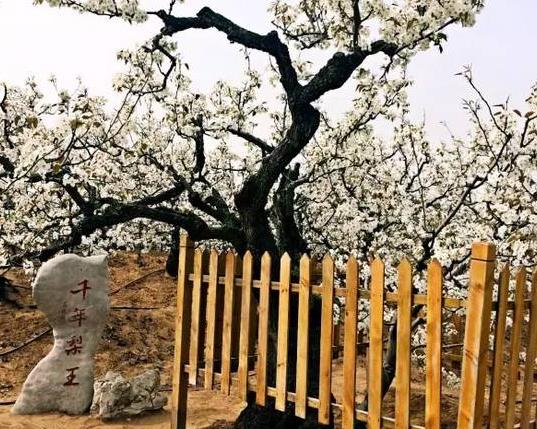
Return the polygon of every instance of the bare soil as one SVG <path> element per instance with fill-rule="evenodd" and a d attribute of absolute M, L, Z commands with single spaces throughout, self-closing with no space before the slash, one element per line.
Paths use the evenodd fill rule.
<path fill-rule="evenodd" d="M 110 273 L 112 297 L 112 310 L 96 355 L 96 377 L 100 377 L 110 370 L 118 371 L 129 378 L 151 368 L 157 368 L 161 370 L 163 390 L 170 391 L 174 347 L 175 281 L 159 270 L 164 267 L 166 256 L 161 254 L 146 254 L 141 257 L 134 253 L 120 253 L 110 258 Z M 29 280 L 21 273 L 10 273 L 10 277 L 18 287 L 17 294 L 11 295 L 23 308 L 0 303 L 0 403 L 15 400 L 29 372 L 52 347 L 52 336 L 47 334 L 16 352 L 1 356 L 5 352 L 22 344 L 48 328 L 47 320 L 33 305 Z M 132 429 L 138 428 L 165 429 L 169 428 L 169 412 L 167 408 L 160 412 L 149 413 L 129 420 L 106 422 L 88 416 L 74 417 L 56 414 L 33 416 L 14 416 L 10 414 L 10 405 L 0 405 L 0 429 L 99 429 L 103 428 Z M 234 395 L 227 397 L 218 392 L 194 388 L 189 392 L 188 427 L 197 428 L 227 429 L 240 412 L 244 404 Z M 412 376 L 411 423 L 423 426 L 424 418 L 424 389 L 422 372 L 416 368 Z M 457 392 L 445 387 L 442 399 L 442 413 L 443 427 L 455 427 L 457 411 Z M 342 388 L 342 361 L 335 359 L 333 393 L 340 403 Z M 366 390 L 365 359 L 362 357 L 357 374 L 357 400 L 361 399 Z M 394 416 L 394 396 L 391 390 L 383 402 L 383 415 Z M 130 283 L 147 274 L 142 280 Z"/>

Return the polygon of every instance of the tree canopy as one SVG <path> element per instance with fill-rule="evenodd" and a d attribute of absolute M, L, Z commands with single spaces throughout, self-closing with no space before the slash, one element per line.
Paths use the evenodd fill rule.
<path fill-rule="evenodd" d="M 56 96 L 46 99 L 31 79 L 23 89 L 4 84 L 0 100 L 2 114 L 0 174 L 2 220 L 0 250 L 3 265 L 19 264 L 79 246 L 83 248 L 167 247 L 170 226 L 184 228 L 196 240 L 219 240 L 243 250 L 299 253 L 314 250 L 358 251 L 362 256 L 375 251 L 396 256 L 407 252 L 421 265 L 434 255 L 454 263 L 465 261 L 470 238 L 494 239 L 506 245 L 506 254 L 522 258 L 530 251 L 522 239 L 531 235 L 535 216 L 531 201 L 536 188 L 532 168 L 535 98 L 535 87 L 528 99 L 528 115 L 513 110 L 506 104 L 492 106 L 474 85 L 470 69 L 461 74 L 476 91 L 476 99 L 465 103 L 473 129 L 468 138 L 441 142 L 429 142 L 422 124 L 410 124 L 405 90 L 411 83 L 404 72 L 415 52 L 446 42 L 445 28 L 452 24 L 472 25 L 483 1 L 456 0 L 440 2 L 415 1 L 274 1 L 270 6 L 274 30 L 265 35 L 242 27 L 207 7 L 187 18 L 175 12 L 181 6 L 172 0 L 167 10 L 145 10 L 135 1 L 36 1 L 136 23 L 154 19 L 164 25 L 152 39 L 135 49 L 118 52 L 118 59 L 125 63 L 125 72 L 113 81 L 123 100 L 113 110 L 81 84 L 75 91 L 62 90 L 53 79 Z M 244 72 L 241 84 L 219 81 L 208 94 L 192 90 L 195 74 L 183 60 L 177 42 L 180 33 L 191 29 L 215 29 L 244 52 Z M 351 80 L 355 86 L 351 109 L 341 118 L 330 117 L 322 96 Z M 316 71 L 299 53 L 315 50 L 328 52 L 328 60 Z M 250 59 L 252 50 L 264 53 L 270 58 L 270 70 L 255 70 Z M 373 125 L 381 117 L 393 128 L 393 138 L 379 138 Z M 268 85 L 278 94 L 276 100 L 268 100 L 261 89 Z"/>

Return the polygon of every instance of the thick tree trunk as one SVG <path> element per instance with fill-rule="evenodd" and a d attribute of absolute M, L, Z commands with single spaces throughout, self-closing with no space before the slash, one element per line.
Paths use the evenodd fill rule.
<path fill-rule="evenodd" d="M 180 230 L 178 227 L 174 227 L 172 230 L 170 251 L 169 251 L 166 263 L 166 273 L 171 276 L 175 278 L 178 274 L 179 249 L 179 236 Z"/>

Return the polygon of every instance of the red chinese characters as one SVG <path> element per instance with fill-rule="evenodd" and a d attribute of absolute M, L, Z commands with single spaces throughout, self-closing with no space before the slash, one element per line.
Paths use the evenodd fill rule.
<path fill-rule="evenodd" d="M 82 350 L 83 347 L 82 342 L 82 336 L 73 336 L 68 340 L 67 341 L 67 345 L 64 351 L 68 355 L 73 355 L 80 354 Z"/>
<path fill-rule="evenodd" d="M 79 369 L 78 365 L 77 367 L 74 367 L 66 369 L 67 373 L 66 378 L 67 381 L 62 385 L 67 386 L 76 386 L 80 384 L 74 380 L 76 380 L 76 376 L 75 372 Z"/>
<path fill-rule="evenodd" d="M 82 292 L 82 299 L 85 300 L 86 296 L 88 290 L 91 290 L 91 287 L 88 286 L 88 279 L 87 281 L 86 279 L 77 284 L 79 285 L 77 286 L 81 286 L 81 288 L 76 290 L 70 290 L 70 293 L 73 294 L 77 294 L 81 292 Z"/>
<path fill-rule="evenodd" d="M 81 354 L 83 350 L 83 337 L 80 335 L 73 335 L 68 339 L 67 339 L 64 351 L 67 356 L 75 356 Z M 87 321 L 86 308 L 77 306 L 69 313 L 68 321 L 76 324 L 80 328 L 86 319 Z M 76 381 L 77 373 L 75 372 L 79 370 L 79 366 L 75 366 L 66 369 L 66 382 L 62 384 L 65 386 L 78 386 L 80 382 Z M 71 289 L 69 292 L 73 295 L 81 294 L 82 301 L 85 301 L 89 291 L 92 290 L 87 279 L 86 279 L 77 284 L 81 288 L 75 289 Z"/>
<path fill-rule="evenodd" d="M 84 320 L 86 320 L 85 308 L 78 309 L 80 308 L 76 307 L 75 308 L 68 319 L 70 322 L 74 322 L 78 323 L 78 326 L 81 327 Z"/>

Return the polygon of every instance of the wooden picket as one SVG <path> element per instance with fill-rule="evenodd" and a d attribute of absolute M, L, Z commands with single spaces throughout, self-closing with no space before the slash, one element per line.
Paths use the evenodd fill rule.
<path fill-rule="evenodd" d="M 225 293 L 224 306 L 223 329 L 221 372 L 221 389 L 222 393 L 229 394 L 231 385 L 231 364 L 233 317 L 233 312 L 235 299 L 234 295 L 235 289 L 234 285 L 235 271 L 235 254 L 232 252 L 227 252 L 225 262 Z"/>
<path fill-rule="evenodd" d="M 342 429 L 354 428 L 357 420 L 367 422 L 368 428 L 377 429 L 384 427 L 423 429 L 437 429 L 441 427 L 443 319 L 443 308 L 463 308 L 470 323 L 466 323 L 462 360 L 462 380 L 457 428 L 476 429 L 485 424 L 491 429 L 520 427 L 526 429 L 535 425 L 532 397 L 534 390 L 534 367 L 537 351 L 537 271 L 532 274 L 531 299 L 525 300 L 527 274 L 524 267 L 517 272 L 514 302 L 509 300 L 510 267 L 505 266 L 499 275 L 497 301 L 492 303 L 492 290 L 494 286 L 495 246 L 480 243 L 473 246 L 470 268 L 468 300 L 443 296 L 443 268 L 437 260 L 430 261 L 426 275 L 426 294 L 415 294 L 413 277 L 419 277 L 408 260 L 402 259 L 398 267 L 394 291 L 385 290 L 385 265 L 378 257 L 370 265 L 370 270 L 361 270 L 356 258 L 350 257 L 345 267 L 345 281 L 341 284 L 333 257 L 325 256 L 320 265 L 305 255 L 298 261 L 285 254 L 275 263 L 267 252 L 257 262 L 249 251 L 242 258 L 231 251 L 221 254 L 216 251 L 193 250 L 193 242 L 182 236 L 177 290 L 176 347 L 171 405 L 172 429 L 184 429 L 186 424 L 187 388 L 201 378 L 206 389 L 218 389 L 225 394 L 236 392 L 244 402 L 252 392 L 257 404 L 288 412 L 293 409 L 296 416 L 304 419 L 310 410 L 316 410 L 319 424 L 332 424 L 334 409 L 340 409 Z M 411 345 L 415 304 L 425 307 L 426 321 L 424 426 L 416 424 L 410 412 L 411 390 Z M 392 416 L 383 415 L 383 395 L 384 319 L 385 307 L 396 312 L 395 410 Z M 356 379 L 359 342 L 364 342 L 368 351 L 367 376 L 367 410 L 358 409 Z M 367 339 L 361 341 L 357 330 L 360 300 L 369 302 L 361 311 L 369 309 L 369 331 Z M 342 393 L 333 396 L 332 364 L 342 354 Z M 340 297 L 343 310 L 341 346 L 334 323 L 335 297 Z M 320 307 L 320 331 L 310 337 L 312 300 Z M 308 366 L 311 350 L 318 350 L 318 373 L 312 374 Z M 489 356 L 488 345 L 492 312 L 494 316 L 493 349 Z M 513 312 L 513 325 L 506 336 L 507 319 Z M 523 369 L 519 363 L 519 352 L 525 352 L 526 358 Z M 502 385 L 506 396 L 504 414 L 501 409 Z M 487 371 L 490 366 L 490 384 L 487 391 Z M 290 368 L 296 368 L 294 379 L 289 376 Z M 519 377 L 523 377 L 523 389 L 518 389 Z M 484 416 L 485 399 L 488 406 L 488 415 Z M 288 334 L 296 328 L 296 338 Z M 255 377 L 250 373 L 255 361 Z M 270 310 L 277 301 L 278 311 Z M 290 356 L 291 350 L 296 350 L 296 356 Z M 503 363 L 509 353 L 509 364 Z M 291 306 L 299 313 L 291 314 Z M 457 354 L 445 353 L 455 359 Z M 311 341 L 320 341 L 311 347 Z"/>
<path fill-rule="evenodd" d="M 252 299 L 253 261 L 251 252 L 247 251 L 244 257 L 243 263 L 242 284 L 241 315 L 239 359 L 238 375 L 239 387 L 239 395 L 242 400 L 246 402 L 248 390 L 248 371 L 249 367 L 248 363 L 250 344 L 250 331 L 251 323 L 250 318 L 252 313 L 251 308 Z"/>
<path fill-rule="evenodd" d="M 492 288 L 496 253 L 494 245 L 482 243 L 475 243 L 472 247 L 472 257 L 470 265 L 470 285 L 468 295 L 468 302 L 467 317 L 473 323 L 467 323 L 465 331 L 465 350 L 462 365 L 462 375 L 458 417 L 458 428 L 463 429 L 476 429 L 482 426 L 485 386 L 485 380 L 487 367 L 488 331 L 490 318 L 492 295 Z"/>
<path fill-rule="evenodd" d="M 495 327 L 495 337 L 493 361 L 493 368 L 490 392 L 489 407 L 489 425 L 490 429 L 498 429 L 499 425 L 501 389 L 502 385 L 502 377 L 504 365 L 504 351 L 505 335 L 507 316 L 507 305 L 509 289 L 510 270 L 507 264 L 501 272 L 498 283 L 498 309 L 496 310 Z"/>
<path fill-rule="evenodd" d="M 520 268 L 516 276 L 515 303 L 514 316 L 510 339 L 510 360 L 507 387 L 506 414 L 506 419 L 505 428 L 509 429 L 514 427 L 515 422 L 516 404 L 516 398 L 518 386 L 518 373 L 519 357 L 521 342 L 521 336 L 524 313 L 524 295 L 526 279 L 526 272 L 525 268 Z"/>
<path fill-rule="evenodd" d="M 395 409 L 396 429 L 405 429 L 409 427 L 410 418 L 409 414 L 410 408 L 410 351 L 411 329 L 412 285 L 412 269 L 408 260 L 404 259 L 399 266 L 398 293 L 399 300 L 397 308 L 397 344 L 396 375 L 396 396 Z"/>
<path fill-rule="evenodd" d="M 214 248 L 210 253 L 209 268 L 209 279 L 207 305 L 207 328 L 205 352 L 204 383 L 204 389 L 212 389 L 214 378 L 215 341 L 216 331 L 216 309 L 218 278 L 218 266 L 219 254 Z"/>
<path fill-rule="evenodd" d="M 370 341 L 369 352 L 368 383 L 368 427 L 371 429 L 380 429 L 381 425 L 382 383 L 383 344 L 384 304 L 384 265 L 382 261 L 376 258 L 371 265 L 371 286 L 370 309 Z"/>
<path fill-rule="evenodd" d="M 300 284 L 299 297 L 298 320 L 297 345 L 296 393 L 295 408 L 295 413 L 298 417 L 305 418 L 306 416 L 308 389 L 307 381 L 308 367 L 309 326 L 309 311 L 311 291 L 311 286 L 312 264 L 310 258 L 305 254 L 300 261 Z"/>
<path fill-rule="evenodd" d="M 329 256 L 325 256 L 322 263 L 322 305 L 321 322 L 320 345 L 320 362 L 319 385 L 319 402 L 318 421 L 322 424 L 330 424 L 331 411 L 331 393 L 332 371 L 332 347 L 333 325 L 334 284 L 334 260 Z"/>
<path fill-rule="evenodd" d="M 356 379 L 356 346 L 359 292 L 359 275 L 358 264 L 355 258 L 351 257 L 347 263 L 346 278 L 346 283 L 347 293 L 345 306 L 344 333 L 343 376 L 343 410 L 342 423 L 343 429 L 354 429 L 355 413 Z"/>
<path fill-rule="evenodd" d="M 440 429 L 441 385 L 442 387 L 441 368 L 442 320 L 442 268 L 440 264 L 436 259 L 429 264 L 428 271 L 427 304 L 427 338 L 426 361 L 426 396 L 425 425 L 426 429 Z"/>
<path fill-rule="evenodd" d="M 257 372 L 256 404 L 263 406 L 266 404 L 267 390 L 266 377 L 267 379 L 267 360 L 268 350 L 269 316 L 270 282 L 271 284 L 271 257 L 269 253 L 265 252 L 261 261 L 261 282 L 259 306 L 259 320 Z"/>
<path fill-rule="evenodd" d="M 533 274 L 532 278 L 531 295 L 531 302 L 529 324 L 529 335 L 528 344 L 526 350 L 526 359 L 524 373 L 524 383 L 522 399 L 521 418 L 521 428 L 528 428 L 530 424 L 530 417 L 534 378 L 534 368 L 537 351 L 537 268 Z"/>
<path fill-rule="evenodd" d="M 288 355 L 288 345 L 290 292 L 291 270 L 291 261 L 290 257 L 287 253 L 282 256 L 280 266 L 279 308 L 277 352 L 276 397 L 275 408 L 281 411 L 285 411 L 287 391 L 287 377 Z"/>
<path fill-rule="evenodd" d="M 192 292 L 192 309 L 191 332 L 191 337 L 189 359 L 189 383 L 194 386 L 197 384 L 198 365 L 201 335 L 204 325 L 201 321 L 202 311 L 202 273 L 203 251 L 200 249 L 196 249 L 194 256 L 194 263 L 193 270 L 194 278 Z"/>

